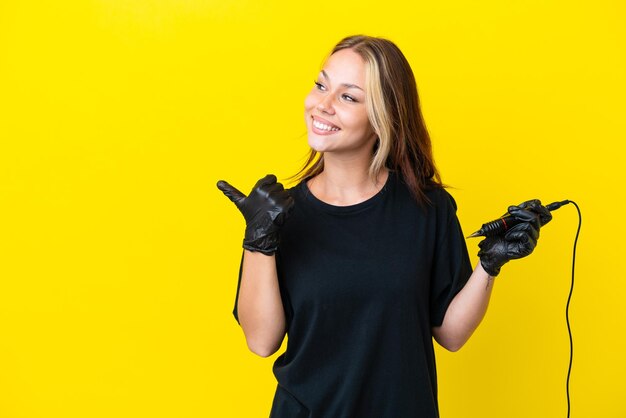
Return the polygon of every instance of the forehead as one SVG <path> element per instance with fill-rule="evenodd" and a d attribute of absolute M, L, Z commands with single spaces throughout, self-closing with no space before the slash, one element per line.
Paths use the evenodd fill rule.
<path fill-rule="evenodd" d="M 334 53 L 328 58 L 324 64 L 323 69 L 332 83 L 342 83 L 355 84 L 364 89 L 366 76 L 366 65 L 362 57 L 351 49 L 344 49 Z"/>

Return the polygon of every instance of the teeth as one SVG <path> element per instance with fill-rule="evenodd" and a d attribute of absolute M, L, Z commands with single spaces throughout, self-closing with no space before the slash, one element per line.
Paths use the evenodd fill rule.
<path fill-rule="evenodd" d="M 339 129 L 340 128 L 330 126 L 320 122 L 316 120 L 313 120 L 313 125 L 318 129 L 328 131 L 338 131 Z"/>

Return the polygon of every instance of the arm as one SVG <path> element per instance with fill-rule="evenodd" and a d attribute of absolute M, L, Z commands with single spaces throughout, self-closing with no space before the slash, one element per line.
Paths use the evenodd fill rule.
<path fill-rule="evenodd" d="M 493 278 L 498 275 L 502 266 L 512 259 L 517 259 L 530 255 L 536 246 L 540 228 L 551 220 L 551 215 L 539 200 L 531 200 L 516 206 L 509 206 L 508 213 L 522 222 L 508 230 L 505 234 L 488 237 L 479 243 L 480 250 L 478 254 L 480 260 L 465 286 L 453 299 L 447 309 L 441 326 L 432 328 L 432 334 L 436 341 L 445 348 L 451 351 L 456 351 L 464 345 L 481 322 L 486 312 L 493 287 Z"/>
<path fill-rule="evenodd" d="M 241 281 L 237 306 L 238 310 L 239 321 L 244 332 L 249 349 L 256 354 L 263 357 L 268 357 L 279 349 L 286 332 L 284 311 L 277 278 L 275 256 L 245 250 L 244 256 Z"/>
<path fill-rule="evenodd" d="M 438 343 L 449 351 L 457 351 L 465 344 L 478 326 L 486 313 L 493 287 L 494 282 L 489 274 L 485 271 L 479 261 L 468 281 L 463 288 L 454 298 L 451 302 L 445 314 L 443 322 L 441 326 L 432 328 L 432 332 L 433 336 Z"/>
<path fill-rule="evenodd" d="M 246 229 L 243 242 L 244 253 L 237 305 L 238 320 L 244 332 L 248 346 L 252 352 L 266 358 L 277 351 L 286 333 L 286 321 L 278 281 L 275 256 L 279 242 L 279 231 L 293 207 L 294 200 L 273 175 L 268 175 L 258 181 L 249 195 L 245 195 L 225 181 L 218 181 L 217 186 L 238 208 L 246 220 Z"/>

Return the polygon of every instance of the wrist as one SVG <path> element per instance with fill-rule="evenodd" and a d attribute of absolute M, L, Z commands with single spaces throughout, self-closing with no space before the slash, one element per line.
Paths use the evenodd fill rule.
<path fill-rule="evenodd" d="M 253 239 L 249 239 L 245 238 L 243 241 L 243 248 L 249 251 L 253 252 L 257 252 L 261 253 L 265 255 L 273 255 L 277 251 L 279 242 L 279 237 L 277 233 L 266 235 Z"/>
<path fill-rule="evenodd" d="M 244 243 L 243 247 L 246 251 L 252 253 L 261 254 L 265 256 L 274 256 L 276 252 L 277 248 L 275 249 L 261 249 L 254 247 L 249 246 L 245 244 Z"/>
<path fill-rule="evenodd" d="M 479 263 L 479 265 L 489 277 L 489 278 L 493 278 L 497 277 L 500 272 L 501 266 L 501 265 L 492 264 L 485 261 L 481 259 Z"/>

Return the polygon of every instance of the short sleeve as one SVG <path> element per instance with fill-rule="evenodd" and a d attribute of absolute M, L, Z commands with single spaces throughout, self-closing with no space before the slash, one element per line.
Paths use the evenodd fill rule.
<path fill-rule="evenodd" d="M 444 317 L 449 305 L 458 292 L 463 288 L 472 273 L 472 269 L 464 236 L 456 212 L 457 206 L 452 196 L 446 190 L 441 190 L 441 197 L 438 199 L 436 245 L 434 253 L 431 273 L 430 296 L 430 326 L 440 326 L 443 322 Z"/>
<path fill-rule="evenodd" d="M 243 262 L 244 252 L 242 252 L 242 255 L 240 263 L 238 278 L 237 291 L 236 290 L 235 301 L 233 311 L 234 318 L 236 319 L 239 324 L 238 309 L 238 297 L 241 283 L 242 273 Z"/>

